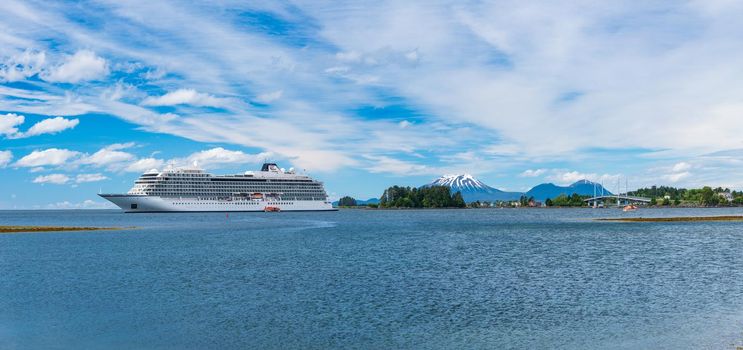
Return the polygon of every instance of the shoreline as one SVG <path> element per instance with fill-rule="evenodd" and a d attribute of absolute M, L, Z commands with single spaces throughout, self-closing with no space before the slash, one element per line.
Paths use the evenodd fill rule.
<path fill-rule="evenodd" d="M 333 207 L 337 209 L 364 210 L 418 210 L 455 209 L 459 210 L 464 209 L 514 209 L 543 210 L 568 209 L 580 209 L 603 210 L 617 210 L 621 211 L 623 207 L 611 207 L 595 208 L 588 206 L 576 206 L 572 207 L 568 206 L 553 206 L 547 207 L 543 206 L 533 207 L 467 207 L 464 208 L 454 207 L 424 208 L 406 207 L 385 207 L 349 206 L 342 206 L 340 207 Z M 639 207 L 643 210 L 659 210 L 682 209 L 712 209 L 743 208 L 739 206 L 683 206 L 657 207 Z"/>
<path fill-rule="evenodd" d="M 56 226 L 0 226 L 0 234 L 26 233 L 43 232 L 63 232 L 86 231 L 103 231 L 122 230 L 127 228 L 119 227 L 78 227 Z"/>
<path fill-rule="evenodd" d="M 691 216 L 689 217 L 638 217 L 616 218 L 602 218 L 594 219 L 595 221 L 618 222 L 732 222 L 738 221 L 743 222 L 743 216 Z"/>

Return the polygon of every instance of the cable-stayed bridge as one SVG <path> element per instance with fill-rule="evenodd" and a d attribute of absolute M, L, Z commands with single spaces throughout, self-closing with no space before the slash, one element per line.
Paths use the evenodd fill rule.
<path fill-rule="evenodd" d="M 621 206 L 635 204 L 646 205 L 652 202 L 650 198 L 643 197 L 631 196 L 624 194 L 618 195 L 606 195 L 596 196 L 589 198 L 585 199 L 584 202 L 587 202 L 589 207 L 594 207 L 612 205 Z"/>

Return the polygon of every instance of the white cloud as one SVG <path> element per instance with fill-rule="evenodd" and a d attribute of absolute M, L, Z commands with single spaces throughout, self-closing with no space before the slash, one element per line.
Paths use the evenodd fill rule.
<path fill-rule="evenodd" d="M 188 6 L 172 6 L 166 3 L 151 3 L 133 7 L 123 2 L 117 11 L 100 15 L 123 19 L 98 32 L 92 32 L 81 46 L 112 55 L 118 52 L 124 54 L 108 65 L 114 69 L 141 69 L 138 75 L 154 70 L 168 72 L 163 81 L 147 82 L 147 90 L 154 84 L 171 93 L 140 100 L 143 105 L 171 105 L 183 118 L 175 114 L 161 115 L 141 106 L 131 104 L 137 94 L 124 96 L 116 90 L 106 93 L 92 86 L 77 86 L 66 94 L 53 87 L 46 89 L 43 98 L 18 102 L 0 102 L 0 107 L 10 104 L 16 110 L 39 114 L 78 115 L 85 113 L 109 113 L 128 121 L 145 126 L 145 130 L 173 134 L 199 141 L 210 140 L 272 151 L 292 161 L 292 166 L 331 172 L 341 166 L 356 164 L 359 151 L 374 152 L 374 148 L 390 148 L 390 143 L 377 143 L 378 135 L 406 140 L 405 149 L 423 143 L 436 143 L 411 133 L 402 137 L 398 132 L 386 130 L 391 124 L 360 120 L 352 116 L 337 117 L 339 111 L 347 111 L 351 101 L 364 101 L 368 93 L 333 84 L 338 79 L 321 73 L 335 52 L 319 52 L 312 46 L 301 52 L 256 33 L 237 30 L 227 21 L 213 17 L 211 13 L 198 13 Z M 57 7 L 47 10 L 44 22 L 37 17 L 9 16 L 0 18 L 31 28 L 37 26 L 60 28 L 60 35 L 72 35 L 77 38 L 77 28 L 63 20 L 66 7 Z M 145 34 L 157 27 L 152 37 L 175 36 L 183 45 L 172 46 L 169 40 L 153 41 L 151 46 L 132 45 L 125 33 L 130 32 L 122 23 L 135 23 Z M 255 99 L 253 91 L 274 91 L 261 97 L 266 101 L 279 97 L 286 102 L 271 115 L 256 115 L 261 111 L 244 102 Z M 207 115 L 194 113 L 184 105 L 217 105 L 228 110 L 224 113 Z M 354 74 L 347 78 L 360 83 L 379 81 L 378 77 L 372 73 Z M 361 59 L 362 64 L 371 66 L 387 60 L 384 52 Z M 166 21 L 151 22 L 147 13 L 165 12 L 174 14 Z M 399 56 L 399 61 L 410 62 L 410 57 L 403 56 L 417 50 L 414 46 L 389 54 Z M 204 31 L 182 35 L 183 22 L 199 26 Z M 209 125 L 209 133 L 202 132 L 202 122 Z M 122 60 L 141 61 L 134 64 L 122 64 Z M 337 147 L 339 142 L 357 149 Z M 173 90 L 181 86 L 194 86 L 190 89 Z M 366 131 L 376 136 L 362 137 Z M 207 57 L 202 54 L 207 51 L 215 53 Z M 292 73 L 280 78 L 275 74 Z M 223 118 L 232 119 L 227 123 L 221 123 Z M 279 142 L 275 135 L 283 135 Z"/>
<path fill-rule="evenodd" d="M 550 176 L 549 178 L 554 181 L 560 184 L 570 184 L 578 181 L 587 179 L 595 177 L 595 174 L 588 174 L 582 173 L 575 171 L 570 171 L 566 172 L 557 172 Z"/>
<path fill-rule="evenodd" d="M 93 154 L 82 157 L 79 161 L 82 164 L 92 165 L 100 167 L 121 165 L 118 167 L 123 167 L 125 164 L 130 162 L 136 158 L 132 153 L 119 151 L 134 146 L 133 142 L 124 144 L 114 144 L 101 149 Z"/>
<path fill-rule="evenodd" d="M 693 174 L 689 171 L 695 166 L 688 162 L 683 161 L 674 164 L 673 166 L 667 167 L 662 167 L 654 170 L 664 172 L 666 173 L 662 175 L 661 174 L 660 179 L 664 181 L 670 182 L 675 184 L 688 179 Z M 699 170 L 705 170 L 704 168 Z"/>
<path fill-rule="evenodd" d="M 107 179 L 109 178 L 99 173 L 94 173 L 92 174 L 78 174 L 75 179 L 75 183 L 80 183 L 95 182 L 102 181 Z"/>
<path fill-rule="evenodd" d="M 0 135 L 12 136 L 18 133 L 17 126 L 23 124 L 25 120 L 24 116 L 12 113 L 8 113 L 4 115 L 0 115 Z"/>
<path fill-rule="evenodd" d="M 373 165 L 365 169 L 368 171 L 374 173 L 389 173 L 402 176 L 411 175 L 437 175 L 442 174 L 441 170 L 432 168 L 428 166 L 400 160 L 386 156 L 378 156 L 368 155 L 364 157 L 371 160 Z"/>
<path fill-rule="evenodd" d="M 149 70 L 142 75 L 144 79 L 151 80 L 157 80 L 165 76 L 167 72 L 161 69 L 153 69 Z"/>
<path fill-rule="evenodd" d="M 24 43 L 66 42 L 69 46 L 122 55 L 116 59 L 142 61 L 142 70 L 169 72 L 141 85 L 170 91 L 182 86 L 193 87 L 192 96 L 170 96 L 167 103 L 183 116 L 161 115 L 123 101 L 101 101 L 100 89 L 77 87 L 66 94 L 39 82 L 35 88 L 47 89 L 41 94 L 24 89 L 25 96 L 43 95 L 43 99 L 22 98 L 0 99 L 0 109 L 59 115 L 81 111 L 110 113 L 152 131 L 169 133 L 204 142 L 219 142 L 273 151 L 295 162 L 322 169 L 351 165 L 374 166 L 358 154 L 389 155 L 390 147 L 426 154 L 432 163 L 439 158 L 498 140 L 501 144 L 481 151 L 495 157 L 572 159 L 587 156 L 584 150 L 613 144 L 620 148 L 635 145 L 691 155 L 741 147 L 741 72 L 737 58 L 743 51 L 737 43 L 743 31 L 736 2 L 644 3 L 612 3 L 605 6 L 588 6 L 585 2 L 485 3 L 450 3 L 404 2 L 359 3 L 352 7 L 329 7 L 312 2 L 293 3 L 293 12 L 280 5 L 249 5 L 247 11 L 259 7 L 290 22 L 312 18 L 316 28 L 293 38 L 308 38 L 313 45 L 287 45 L 283 38 L 235 26 L 228 16 L 242 11 L 226 11 L 222 3 L 210 7 L 162 2 L 119 3 L 111 10 L 102 8 L 99 16 L 112 19 L 105 26 L 81 32 L 80 24 L 67 20 L 74 7 L 55 6 L 36 11 L 20 2 L 0 14 L 1 36 L 8 47 L 35 47 Z M 194 114 L 181 104 L 221 95 L 249 102 L 257 92 L 282 88 L 282 104 L 270 110 L 230 108 L 225 114 Z M 384 104 L 386 96 L 426 114 L 415 129 L 360 118 L 349 112 L 362 106 Z M 440 147 L 437 142 L 452 135 L 449 129 L 426 128 L 433 121 L 450 127 L 462 125 L 482 132 L 479 138 L 449 137 L 460 144 Z M 133 31 L 151 39 L 146 46 L 130 36 Z M 152 18 L 151 13 L 168 13 L 167 18 Z M 376 82 L 374 89 L 354 82 Z M 344 114 L 343 118 L 325 120 L 332 114 Z M 714 135 L 714 143 L 698 135 Z M 46 58 L 56 57 L 51 46 Z M 392 142 L 375 142 L 380 136 Z M 183 31 L 184 26 L 201 30 Z"/>
<path fill-rule="evenodd" d="M 195 89 L 179 89 L 158 97 L 148 97 L 141 103 L 146 106 L 172 106 L 185 104 L 189 105 L 207 107 L 221 107 L 225 106 L 229 103 L 229 99 L 223 98 L 218 98 L 209 94 L 197 92 Z"/>
<path fill-rule="evenodd" d="M 248 154 L 241 151 L 232 151 L 219 147 L 207 150 L 196 152 L 183 159 L 178 159 L 171 161 L 175 164 L 180 165 L 191 165 L 197 163 L 199 167 L 207 168 L 228 165 L 238 165 L 256 163 L 261 162 L 272 155 L 270 153 Z"/>
<path fill-rule="evenodd" d="M 79 124 L 79 119 L 68 119 L 61 117 L 56 117 L 54 118 L 50 118 L 40 121 L 35 124 L 28 130 L 15 136 L 15 138 L 28 137 L 44 134 L 52 134 L 60 132 L 69 129 L 73 128 Z"/>
<path fill-rule="evenodd" d="M 567 185 L 572 184 L 578 181 L 585 180 L 591 181 L 593 182 L 606 184 L 607 186 L 615 184 L 620 178 L 625 179 L 619 174 L 607 174 L 585 173 L 574 171 L 568 171 L 557 169 L 553 169 L 551 174 L 546 178 L 560 185 Z M 620 185 L 624 187 L 624 182 Z"/>
<path fill-rule="evenodd" d="M 339 74 L 348 72 L 350 68 L 345 66 L 333 66 L 335 67 L 330 67 L 325 69 L 324 71 L 325 73 L 334 74 Z"/>
<path fill-rule="evenodd" d="M 34 151 L 30 154 L 23 157 L 16 162 L 14 166 L 23 167 L 56 166 L 67 164 L 72 159 L 80 155 L 80 153 L 78 152 L 65 149 L 50 148 L 42 151 Z"/>
<path fill-rule="evenodd" d="M 49 175 L 45 175 L 36 177 L 33 181 L 33 183 L 38 183 L 43 184 L 47 183 L 60 185 L 68 183 L 70 179 L 67 175 L 61 174 L 51 174 Z"/>
<path fill-rule="evenodd" d="M 135 146 L 136 144 L 133 142 L 128 142 L 126 143 L 118 143 L 112 144 L 106 147 L 105 149 L 111 150 L 115 150 L 113 151 L 131 148 Z"/>
<path fill-rule="evenodd" d="M 662 178 L 667 181 L 669 181 L 673 183 L 676 183 L 684 179 L 689 177 L 692 173 L 685 171 L 683 172 L 676 173 L 664 175 Z"/>
<path fill-rule="evenodd" d="M 27 78 L 37 74 L 45 67 L 46 60 L 46 56 L 44 52 L 26 50 L 22 52 L 7 58 L 4 62 L 0 63 L 0 81 L 12 82 L 25 80 Z"/>
<path fill-rule="evenodd" d="M 412 123 L 407 120 L 403 120 L 398 123 L 399 127 L 404 129 L 408 127 L 414 124 Z"/>
<path fill-rule="evenodd" d="M 680 172 L 684 172 L 692 168 L 691 164 L 690 164 L 686 162 L 680 162 L 678 163 L 677 163 L 672 167 L 671 171 L 676 173 Z"/>
<path fill-rule="evenodd" d="M 46 205 L 45 208 L 48 209 L 113 209 L 118 208 L 110 202 L 104 201 L 99 202 L 91 200 L 84 200 L 83 202 L 73 203 L 75 202 L 66 201 L 58 202 Z"/>
<path fill-rule="evenodd" d="M 546 173 L 547 169 L 543 169 L 539 168 L 541 169 L 534 169 L 536 170 L 529 169 L 522 172 L 519 176 L 522 177 L 538 177 Z"/>
<path fill-rule="evenodd" d="M 17 127 L 25 122 L 25 117 L 22 115 L 18 115 L 13 113 L 9 113 L 4 115 L 0 115 L 0 135 L 5 135 L 9 138 L 21 138 L 35 136 L 43 134 L 52 134 L 60 132 L 67 129 L 73 128 L 79 124 L 79 119 L 67 119 L 62 117 L 48 118 L 40 121 L 35 124 L 25 132 L 20 132 Z"/>
<path fill-rule="evenodd" d="M 136 161 L 126 167 L 124 171 L 138 173 L 142 173 L 149 170 L 161 168 L 165 162 L 161 159 L 151 158 L 144 158 Z"/>
<path fill-rule="evenodd" d="M 53 82 L 76 83 L 84 81 L 97 80 L 105 77 L 109 72 L 108 66 L 106 60 L 98 56 L 94 52 L 87 50 L 76 51 L 74 55 L 67 57 L 64 63 L 52 69 L 47 74 L 42 74 L 42 78 L 47 81 Z"/>
<path fill-rule="evenodd" d="M 283 93 L 283 90 L 279 90 L 272 92 L 258 95 L 255 100 L 260 103 L 267 104 L 277 100 L 281 98 Z"/>
<path fill-rule="evenodd" d="M 0 168 L 4 168 L 5 167 L 9 164 L 13 157 L 13 155 L 11 151 L 0 151 Z"/>

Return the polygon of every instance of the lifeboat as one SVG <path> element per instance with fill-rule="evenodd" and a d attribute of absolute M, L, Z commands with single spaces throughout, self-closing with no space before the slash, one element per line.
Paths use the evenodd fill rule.
<path fill-rule="evenodd" d="M 267 206 L 264 208 L 264 212 L 279 212 L 282 210 L 278 207 L 271 206 Z"/>
<path fill-rule="evenodd" d="M 638 208 L 637 206 L 633 205 L 628 205 L 624 207 L 623 206 L 623 211 L 626 212 L 636 211 Z"/>

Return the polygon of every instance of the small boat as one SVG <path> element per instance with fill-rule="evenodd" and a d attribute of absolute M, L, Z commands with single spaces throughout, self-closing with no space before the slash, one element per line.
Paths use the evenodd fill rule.
<path fill-rule="evenodd" d="M 636 211 L 638 208 L 637 206 L 633 205 L 626 205 L 628 206 L 624 206 L 623 209 L 624 212 Z"/>
<path fill-rule="evenodd" d="M 264 208 L 264 212 L 279 212 L 282 210 L 278 207 L 271 206 L 267 206 Z"/>

